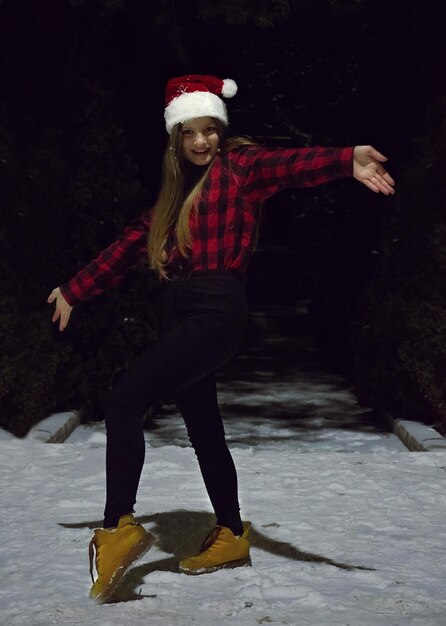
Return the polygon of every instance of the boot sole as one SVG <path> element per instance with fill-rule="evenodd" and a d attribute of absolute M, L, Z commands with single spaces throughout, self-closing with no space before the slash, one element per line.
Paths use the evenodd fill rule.
<path fill-rule="evenodd" d="M 108 585 L 101 593 L 96 596 L 89 596 L 98 603 L 102 604 L 110 600 L 117 588 L 124 578 L 133 562 L 142 557 L 153 545 L 156 539 L 156 538 L 148 532 L 134 547 L 128 554 L 122 565 L 116 570 Z"/>
<path fill-rule="evenodd" d="M 238 560 L 230 561 L 216 566 L 205 568 L 186 568 L 180 565 L 179 564 L 178 570 L 182 573 L 189 575 L 199 575 L 208 573 L 212 573 L 219 570 L 224 569 L 233 569 L 239 567 L 247 567 L 252 565 L 251 558 L 247 556 L 247 558 Z"/>

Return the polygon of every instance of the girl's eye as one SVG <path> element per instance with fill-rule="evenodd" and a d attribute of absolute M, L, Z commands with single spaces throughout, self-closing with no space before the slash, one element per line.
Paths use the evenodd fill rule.
<path fill-rule="evenodd" d="M 182 132 L 183 135 L 190 135 L 194 132 L 190 129 L 183 129 Z"/>
<path fill-rule="evenodd" d="M 214 126 L 209 126 L 211 127 L 207 127 L 206 132 L 208 132 L 210 134 L 214 133 L 215 131 L 216 133 L 216 127 Z"/>

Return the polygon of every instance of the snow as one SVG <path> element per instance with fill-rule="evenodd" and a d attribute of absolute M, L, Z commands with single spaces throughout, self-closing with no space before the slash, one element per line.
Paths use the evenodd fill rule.
<path fill-rule="evenodd" d="M 27 435 L 27 439 L 38 440 L 45 443 L 46 442 L 57 443 L 64 441 L 69 433 L 79 424 L 80 418 L 77 411 L 68 411 L 60 413 L 53 414 L 41 421 L 31 429 Z"/>
<path fill-rule="evenodd" d="M 261 624 L 285 624 L 299 626 L 443 626 L 446 622 L 444 586 L 446 579 L 446 449 L 430 452 L 409 452 L 394 435 L 379 426 L 371 410 L 359 406 L 347 385 L 339 377 L 286 357 L 286 345 L 277 359 L 278 342 L 273 338 L 258 351 L 243 353 L 220 378 L 219 393 L 228 439 L 237 466 L 243 519 L 251 521 L 252 566 L 193 577 L 177 572 L 178 560 L 196 551 L 214 521 L 196 461 L 181 420 L 172 407 L 166 406 L 145 432 L 147 452 L 136 509 L 137 519 L 158 538 L 154 547 L 133 566 L 112 603 L 99 606 L 87 597 L 91 583 L 88 568 L 88 545 L 94 528 L 101 524 L 105 486 L 105 431 L 102 423 L 78 427 L 64 444 L 46 444 L 32 437 L 20 440 L 0 432 L 1 544 L 0 626 L 37 626 L 87 624 L 91 626 L 254 626 Z"/>
<path fill-rule="evenodd" d="M 87 598 L 90 585 L 87 548 L 94 527 L 100 525 L 104 487 L 104 437 L 94 429 L 82 443 L 48 444 L 24 440 L 0 441 L 2 538 L 0 556 L 3 583 L 0 590 L 0 624 L 7 626 L 66 624 L 153 626 L 284 624 L 307 625 L 444 625 L 446 604 L 444 597 L 446 528 L 446 460 L 444 452 L 415 453 L 398 451 L 358 452 L 296 452 L 290 445 L 233 447 L 233 452 L 239 473 L 243 518 L 252 520 L 252 566 L 195 577 L 175 572 L 178 559 L 197 548 L 213 521 L 192 449 L 183 446 L 150 446 L 150 437 L 137 507 L 137 518 L 157 536 L 157 545 L 130 570 L 115 604 L 98 606 Z"/>

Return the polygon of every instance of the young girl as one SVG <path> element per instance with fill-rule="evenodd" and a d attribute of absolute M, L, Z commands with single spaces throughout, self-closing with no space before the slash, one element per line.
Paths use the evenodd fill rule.
<path fill-rule="evenodd" d="M 190 75 L 170 80 L 167 84 L 165 118 L 169 138 L 164 158 L 162 186 L 155 206 L 130 225 L 121 237 L 67 283 L 53 290 L 47 301 L 56 305 L 52 320 L 63 330 L 68 323 L 73 306 L 117 284 L 130 267 L 146 258 L 163 283 L 160 338 L 118 382 L 105 399 L 105 417 L 107 432 L 106 469 L 106 502 L 103 529 L 96 529 L 90 545 L 90 567 L 93 583 L 90 596 L 102 602 L 109 599 L 129 565 L 149 548 L 154 539 L 132 516 L 145 452 L 142 417 L 150 405 L 166 397 L 173 397 L 184 419 L 216 517 L 216 527 L 209 533 L 198 554 L 182 561 L 179 567 L 185 573 L 196 574 L 249 564 L 249 522 L 242 523 L 238 503 L 236 470 L 225 440 L 224 430 L 217 403 L 215 371 L 237 353 L 242 343 L 248 315 L 243 278 L 255 245 L 260 206 L 268 197 L 286 187 L 309 187 L 351 175 L 375 192 L 394 194 L 394 182 L 382 165 L 387 159 L 370 145 L 347 148 L 264 149 L 248 138 L 224 138 L 228 119 L 223 97 L 232 97 L 238 91 L 235 81 L 202 75 Z M 94 549 L 97 579 L 93 580 L 92 565 Z"/>

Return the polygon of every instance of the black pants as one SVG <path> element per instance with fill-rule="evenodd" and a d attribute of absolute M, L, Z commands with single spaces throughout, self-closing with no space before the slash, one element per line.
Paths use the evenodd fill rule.
<path fill-rule="evenodd" d="M 122 376 L 106 398 L 105 413 L 107 432 L 106 472 L 107 476 L 107 498 L 105 512 L 104 527 L 116 526 L 119 517 L 133 511 L 145 454 L 142 416 L 152 404 L 165 398 L 173 398 L 185 421 L 189 438 L 196 454 L 207 490 L 217 518 L 217 524 L 231 528 L 236 535 L 242 533 L 237 490 L 237 477 L 235 467 L 226 443 L 223 425 L 217 404 L 215 371 L 238 352 L 244 337 L 248 312 L 244 284 L 231 272 L 197 272 L 188 277 L 168 281 L 164 287 L 161 303 L 161 324 L 159 341 L 146 352 L 132 369 Z"/>

